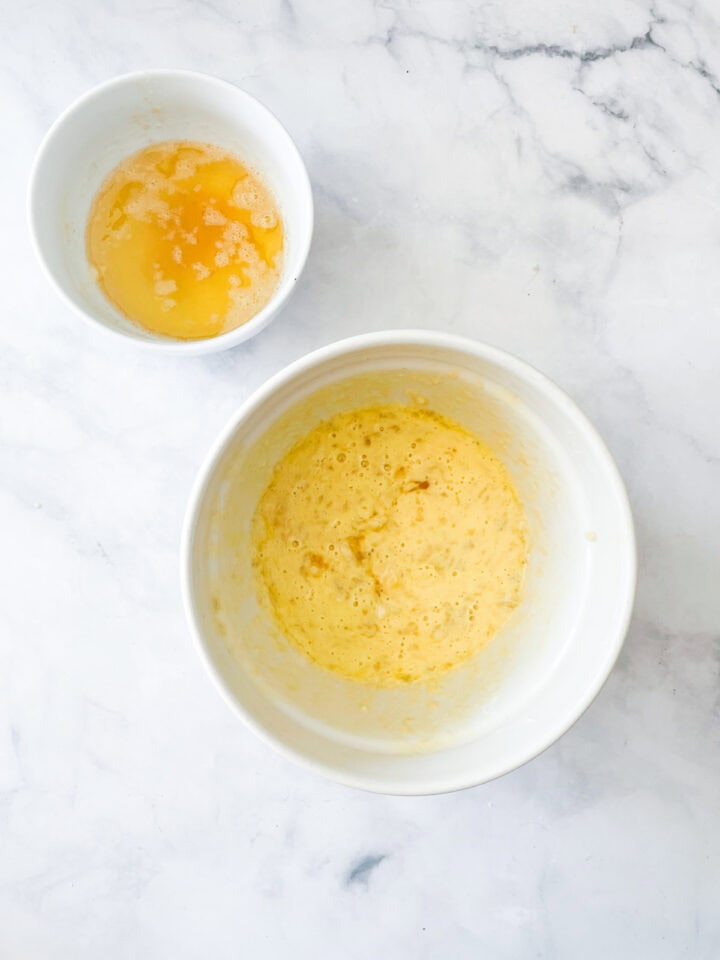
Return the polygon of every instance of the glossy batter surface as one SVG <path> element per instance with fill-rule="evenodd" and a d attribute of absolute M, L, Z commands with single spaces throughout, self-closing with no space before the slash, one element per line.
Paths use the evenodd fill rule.
<path fill-rule="evenodd" d="M 255 513 L 253 533 L 254 562 L 263 595 L 284 635 L 316 663 L 349 678 L 385 687 L 430 680 L 476 655 L 518 605 L 527 557 L 526 527 L 523 510 L 504 465 L 479 439 L 451 420 L 422 408 L 387 405 L 343 413 L 318 425 L 280 461 Z"/>
<path fill-rule="evenodd" d="M 279 214 L 269 190 L 237 157 L 214 145 L 180 141 L 155 143 L 122 162 L 103 184 L 92 205 L 87 233 L 87 254 L 104 294 L 122 313 L 150 331 L 179 339 L 196 339 L 214 336 L 243 324 L 267 304 L 279 280 L 284 231 Z"/>

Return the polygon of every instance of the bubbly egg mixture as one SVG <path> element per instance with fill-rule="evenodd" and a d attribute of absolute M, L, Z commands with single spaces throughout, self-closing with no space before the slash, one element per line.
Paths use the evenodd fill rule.
<path fill-rule="evenodd" d="M 233 155 L 214 145 L 182 141 L 155 143 L 122 162 L 103 184 L 92 206 L 87 233 L 87 253 L 103 292 L 124 315 L 152 332 L 180 339 L 196 339 L 214 336 L 243 324 L 267 304 L 279 280 L 283 242 L 283 226 L 276 206 L 266 186 Z"/>
<path fill-rule="evenodd" d="M 253 562 L 260 581 L 260 591 L 285 636 L 316 663 L 343 676 L 385 687 L 429 680 L 470 659 L 489 641 L 518 605 L 527 557 L 526 526 L 522 507 L 504 465 L 486 445 L 456 422 L 426 409 L 397 405 L 379 406 L 341 414 L 319 424 L 281 459 L 258 505 L 253 522 Z"/>

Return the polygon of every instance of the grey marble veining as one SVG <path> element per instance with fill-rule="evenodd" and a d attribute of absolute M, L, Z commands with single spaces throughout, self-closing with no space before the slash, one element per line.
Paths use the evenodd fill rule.
<path fill-rule="evenodd" d="M 0 958 L 369 957 L 426 958 L 714 960 L 720 953 L 720 386 L 720 9 L 714 3 L 560 0 L 462 3 L 187 0 L 158 4 L 46 0 L 34 6 L 4 3 L 0 102 L 7 138 L 0 160 L 3 172 L 0 456 Z M 446 329 L 496 343 L 542 368 L 572 395 L 603 431 L 626 479 L 638 527 L 641 567 L 635 618 L 619 664 L 596 703 L 563 739 L 534 762 L 497 782 L 458 795 L 412 800 L 364 795 L 317 780 L 274 755 L 246 732 L 218 698 L 196 660 L 180 608 L 176 563 L 182 515 L 194 473 L 212 438 L 245 396 L 283 365 L 316 346 L 362 331 L 411 326 Z M 32 257 L 25 224 L 24 192 L 34 151 L 56 113 L 90 86 L 119 72 L 171 65 L 221 74 L 262 99 L 288 127 L 306 158 L 316 195 L 317 232 L 305 275 L 290 307 L 259 338 L 227 354 L 189 361 L 146 356 L 83 328 L 49 289 Z"/>

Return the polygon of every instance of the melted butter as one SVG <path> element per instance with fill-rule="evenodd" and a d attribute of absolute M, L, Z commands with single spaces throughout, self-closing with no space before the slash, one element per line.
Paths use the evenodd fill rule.
<path fill-rule="evenodd" d="M 519 601 L 527 557 L 525 514 L 503 463 L 477 438 L 455 422 L 429 410 L 385 404 L 339 415 L 318 425 L 280 460 L 257 508 L 253 523 L 253 559 L 261 594 L 285 636 L 314 662 L 347 678 L 385 687 L 430 680 L 471 659 L 509 618 Z"/>
<path fill-rule="evenodd" d="M 104 294 L 126 316 L 151 332 L 179 339 L 195 339 L 215 336 L 245 323 L 268 303 L 278 283 L 283 245 L 283 226 L 274 202 L 266 186 L 233 155 L 213 145 L 180 141 L 156 143 L 123 161 L 106 180 L 93 202 L 87 230 L 87 253 Z"/>

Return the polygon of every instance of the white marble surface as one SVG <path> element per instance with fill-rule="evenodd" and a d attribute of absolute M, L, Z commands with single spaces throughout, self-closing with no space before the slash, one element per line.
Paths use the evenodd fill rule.
<path fill-rule="evenodd" d="M 720 955 L 720 496 L 720 8 L 716 3 L 561 0 L 467 3 L 186 0 L 152 4 L 128 0 L 3 3 L 4 43 L 0 95 L 4 129 L 0 397 L 0 958 L 305 958 L 426 958 L 714 960 Z M 213 436 L 248 392 L 289 361 L 340 336 L 393 326 L 437 327 L 486 339 L 536 364 L 569 391 L 600 426 L 626 478 L 637 521 L 641 566 L 635 619 L 621 660 L 599 699 L 569 734 L 537 760 L 502 780 L 459 795 L 413 800 L 364 795 L 319 780 L 282 760 L 254 739 L 221 702 L 199 665 L 180 608 L 176 558 L 182 514 L 195 471 Z M 316 194 L 317 234 L 304 279 L 292 305 L 257 340 L 226 355 L 184 361 L 142 355 L 86 328 L 59 302 L 34 263 L 25 226 L 24 193 L 32 153 L 54 115 L 90 86 L 117 73 L 150 66 L 179 66 L 219 73 L 259 97 L 284 120 L 306 158 Z"/>

